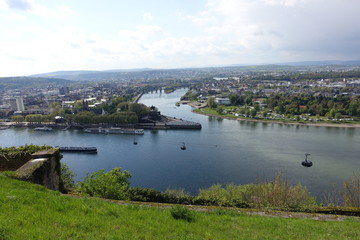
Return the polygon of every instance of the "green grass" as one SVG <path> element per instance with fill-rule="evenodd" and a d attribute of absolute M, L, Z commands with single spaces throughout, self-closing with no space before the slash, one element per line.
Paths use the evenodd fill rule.
<path fill-rule="evenodd" d="M 351 220 L 343 222 L 329 222 L 306 219 L 292 219 L 246 215 L 232 212 L 218 211 L 212 213 L 198 212 L 194 213 L 194 221 L 190 222 L 182 219 L 177 220 L 172 217 L 170 209 L 132 205 L 119 205 L 101 200 L 89 198 L 75 198 L 62 195 L 58 192 L 48 190 L 41 186 L 8 178 L 0 173 L 0 240 L 62 239 L 308 239 L 360 239 L 360 222 Z"/>

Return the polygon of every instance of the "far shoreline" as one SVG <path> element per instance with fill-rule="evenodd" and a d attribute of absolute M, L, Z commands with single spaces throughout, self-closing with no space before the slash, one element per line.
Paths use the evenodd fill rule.
<path fill-rule="evenodd" d="M 346 128 L 360 128 L 360 124 L 356 124 L 340 123 L 339 124 L 333 123 L 310 123 L 290 122 L 285 122 L 273 120 L 250 119 L 238 117 L 229 117 L 218 115 L 212 114 L 208 114 L 203 112 L 199 112 L 192 110 L 193 113 L 199 114 L 207 116 L 216 117 L 224 119 L 241 121 L 252 122 L 264 123 L 281 124 L 293 125 L 304 126 L 323 127 L 327 127 Z"/>

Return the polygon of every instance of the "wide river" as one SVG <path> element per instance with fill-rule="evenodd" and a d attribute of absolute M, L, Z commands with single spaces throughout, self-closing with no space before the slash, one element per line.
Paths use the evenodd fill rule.
<path fill-rule="evenodd" d="M 63 161 L 77 174 L 76 181 L 82 180 L 87 173 L 102 169 L 109 170 L 115 167 L 121 167 L 132 174 L 131 186 L 147 187 L 162 190 L 169 188 L 183 188 L 194 195 L 199 188 L 205 188 L 217 183 L 224 184 L 230 183 L 243 184 L 255 182 L 259 178 L 271 178 L 281 172 L 291 184 L 300 183 L 308 187 L 311 193 L 320 198 L 323 192 L 336 186 L 341 187 L 342 183 L 354 173 L 360 171 L 360 129 L 348 128 L 320 127 L 238 121 L 200 115 L 191 112 L 191 107 L 184 104 L 177 108 L 175 104 L 187 90 L 182 89 L 169 94 L 155 92 L 143 95 L 140 102 L 149 106 L 154 105 L 160 110 L 162 114 L 197 122 L 202 124 L 202 130 L 146 130 L 144 135 L 135 137 L 139 145 L 133 145 L 133 135 L 110 135 L 90 134 L 75 130 L 46 132 L 37 132 L 31 129 L 9 129 L 0 131 L 0 137 L 1 147 L 30 144 L 60 146 L 96 146 L 99 154 L 64 154 Z M 310 153 L 309 159 L 314 163 L 313 167 L 307 168 L 301 166 L 305 153 Z M 187 148 L 184 152 L 180 148 L 183 141 Z"/>

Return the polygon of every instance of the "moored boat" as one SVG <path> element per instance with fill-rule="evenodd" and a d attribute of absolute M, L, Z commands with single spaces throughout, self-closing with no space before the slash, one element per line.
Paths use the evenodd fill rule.
<path fill-rule="evenodd" d="M 50 127 L 43 126 L 45 127 L 40 127 L 34 128 L 34 130 L 39 131 L 50 131 L 54 130 Z"/>
<path fill-rule="evenodd" d="M 84 132 L 88 133 L 92 133 L 109 134 L 131 134 L 140 135 L 144 134 L 144 130 L 142 129 L 123 128 L 103 128 L 99 127 L 101 128 L 88 128 L 84 129 Z"/>
<path fill-rule="evenodd" d="M 97 148 L 95 147 L 56 147 L 62 152 L 72 152 L 77 153 L 81 152 L 86 153 L 97 153 Z"/>

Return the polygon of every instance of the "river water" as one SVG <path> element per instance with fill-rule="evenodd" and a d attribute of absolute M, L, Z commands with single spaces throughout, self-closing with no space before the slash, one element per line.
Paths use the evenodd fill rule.
<path fill-rule="evenodd" d="M 132 174 L 131 186 L 148 187 L 163 191 L 167 188 L 183 188 L 194 195 L 199 188 L 205 188 L 217 183 L 224 184 L 230 183 L 243 184 L 254 182 L 258 178 L 271 178 L 281 172 L 291 184 L 301 183 L 307 187 L 313 195 L 320 197 L 323 191 L 330 189 L 334 186 L 341 187 L 342 183 L 354 173 L 360 171 L 360 129 L 348 128 L 321 127 L 249 122 L 223 119 L 196 114 L 191 112 L 191 107 L 184 104 L 177 108 L 175 104 L 187 90 L 181 89 L 169 94 L 165 94 L 159 91 L 143 95 L 140 102 L 149 106 L 153 105 L 157 107 L 162 114 L 197 122 L 202 124 L 202 130 L 146 130 L 144 135 L 135 137 L 139 145 L 133 145 L 133 135 L 110 135 L 90 134 L 75 130 L 46 132 L 37 132 L 31 129 L 9 129 L 0 131 L 0 142 L 2 147 L 29 144 L 60 146 L 96 146 L 99 154 L 64 154 L 63 161 L 77 174 L 76 181 L 82 180 L 87 173 L 102 169 L 109 170 L 115 167 L 121 167 Z M 305 153 L 310 153 L 309 159 L 314 163 L 313 167 L 307 168 L 301 166 Z M 187 148 L 184 152 L 180 148 L 183 141 Z"/>

